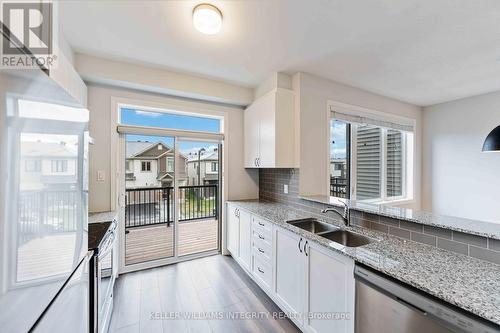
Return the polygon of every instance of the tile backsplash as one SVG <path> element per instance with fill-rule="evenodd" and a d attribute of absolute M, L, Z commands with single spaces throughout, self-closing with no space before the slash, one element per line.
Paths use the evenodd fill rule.
<path fill-rule="evenodd" d="M 500 241 L 484 237 L 453 231 L 447 229 L 419 224 L 413 222 L 400 220 L 360 211 L 351 210 L 351 224 L 372 229 L 417 242 L 434 246 L 458 253 L 495 263 L 500 265 Z M 338 224 L 344 223 L 334 215 L 330 214 L 326 215 L 321 213 L 320 210 L 329 206 L 299 198 L 299 169 L 259 169 L 259 200 L 277 202 L 290 205 L 295 209 L 308 213 L 313 217 L 320 217 Z M 288 194 L 284 193 L 284 185 L 288 185 Z"/>

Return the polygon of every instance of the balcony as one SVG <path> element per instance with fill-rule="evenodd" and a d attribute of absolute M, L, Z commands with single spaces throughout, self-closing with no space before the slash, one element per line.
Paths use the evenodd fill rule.
<path fill-rule="evenodd" d="M 335 177 L 331 177 L 330 180 L 330 196 L 341 198 L 348 198 L 347 193 L 347 188 L 348 182 L 346 178 Z"/>
<path fill-rule="evenodd" d="M 173 187 L 154 187 L 127 189 L 126 194 L 125 223 L 126 234 L 125 241 L 125 261 L 127 265 L 174 256 L 174 202 L 177 202 L 177 209 L 179 213 L 179 228 L 178 232 L 179 242 L 178 255 L 180 256 L 218 249 L 218 216 L 219 212 L 218 201 L 218 185 L 201 185 L 199 186 L 179 186 L 179 199 L 175 200 Z"/>

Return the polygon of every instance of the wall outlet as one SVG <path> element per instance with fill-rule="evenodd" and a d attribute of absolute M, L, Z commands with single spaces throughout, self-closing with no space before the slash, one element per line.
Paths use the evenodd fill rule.
<path fill-rule="evenodd" d="M 102 170 L 98 170 L 97 173 L 97 181 L 100 182 L 104 182 L 105 178 L 105 172 Z"/>
<path fill-rule="evenodd" d="M 287 194 L 288 194 L 288 185 L 286 184 L 284 184 L 284 193 Z"/>

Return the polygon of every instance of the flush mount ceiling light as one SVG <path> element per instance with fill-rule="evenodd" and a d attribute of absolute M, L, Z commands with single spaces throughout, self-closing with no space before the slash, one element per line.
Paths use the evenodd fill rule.
<path fill-rule="evenodd" d="M 199 4 L 194 8 L 193 13 L 193 24 L 195 28 L 199 31 L 204 34 L 210 34 L 210 35 L 218 33 L 220 31 L 222 24 L 222 14 L 220 10 L 216 7 L 212 5 L 208 4 Z"/>
<path fill-rule="evenodd" d="M 498 126 L 490 132 L 484 142 L 482 151 L 485 152 L 500 151 L 500 126 Z"/>

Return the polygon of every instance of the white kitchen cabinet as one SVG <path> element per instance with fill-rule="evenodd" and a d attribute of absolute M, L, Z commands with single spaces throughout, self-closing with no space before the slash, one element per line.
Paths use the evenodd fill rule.
<path fill-rule="evenodd" d="M 293 91 L 287 89 L 279 88 L 267 93 L 256 100 L 245 110 L 244 117 L 244 144 L 245 167 L 250 168 L 288 168 L 297 167 L 297 158 L 295 155 L 295 145 L 296 125 L 294 103 L 294 95 Z"/>
<path fill-rule="evenodd" d="M 239 227 L 240 223 L 239 216 L 239 212 L 238 208 L 228 203 L 226 212 L 227 220 L 227 231 L 226 235 L 227 239 L 227 248 L 233 256 L 238 257 L 239 255 Z"/>
<path fill-rule="evenodd" d="M 354 332 L 354 310 L 355 288 L 353 272 L 354 270 L 354 262 L 349 258 L 326 249 L 316 244 L 312 244 L 308 242 L 306 248 L 307 258 L 306 277 L 304 293 L 305 301 L 302 303 L 306 306 L 305 313 L 316 314 L 326 313 L 340 315 L 338 316 L 348 315 L 344 319 L 330 318 L 326 319 L 312 316 L 307 316 L 304 322 L 304 330 L 308 332 L 320 333 L 327 332 Z"/>
<path fill-rule="evenodd" d="M 251 236 L 252 238 L 251 229 L 251 214 L 245 211 L 239 209 L 239 253 L 238 258 L 246 270 L 251 271 L 251 263 L 252 251 Z"/>
<path fill-rule="evenodd" d="M 302 296 L 305 278 L 304 273 L 306 258 L 303 252 L 304 239 L 293 233 L 279 227 L 275 227 L 275 287 L 275 295 L 280 304 L 279 304 L 285 312 L 296 313 L 298 314 L 303 312 L 303 298 Z"/>

